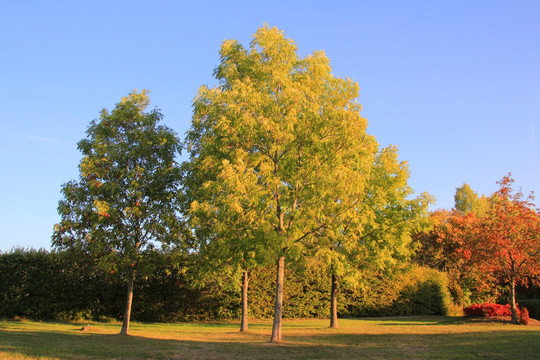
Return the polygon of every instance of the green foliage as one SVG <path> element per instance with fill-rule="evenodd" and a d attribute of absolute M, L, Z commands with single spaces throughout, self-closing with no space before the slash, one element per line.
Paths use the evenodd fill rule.
<path fill-rule="evenodd" d="M 121 318 L 123 313 L 123 297 L 125 293 L 125 282 L 116 276 L 107 276 L 105 272 L 88 271 L 83 267 L 75 265 L 65 253 L 18 249 L 8 253 L 0 254 L 0 318 L 12 318 L 16 317 L 40 320 L 59 320 L 64 321 L 81 320 L 104 321 Z M 223 285 L 224 280 L 207 281 L 203 287 L 193 285 L 187 266 L 191 260 L 183 255 L 165 252 L 149 254 L 155 264 L 152 272 L 146 275 L 138 274 L 135 279 L 133 316 L 142 321 L 176 322 L 181 321 L 238 319 L 240 315 L 240 302 L 239 291 Z M 362 274 L 368 280 L 355 289 L 344 287 L 340 293 L 339 312 L 342 317 L 375 316 L 444 313 L 446 295 L 442 286 L 445 277 L 438 272 L 419 268 L 391 279 L 383 277 L 377 278 L 367 273 Z M 318 266 L 307 267 L 291 267 L 287 269 L 285 281 L 289 284 L 284 294 L 284 318 L 327 318 L 329 313 L 330 283 Z M 252 318 L 266 319 L 273 316 L 275 274 L 272 266 L 266 266 L 255 272 L 252 279 L 249 305 Z M 533 318 L 534 306 L 527 304 Z"/>
<path fill-rule="evenodd" d="M 294 267 L 285 269 L 285 278 L 284 282 L 288 285 L 284 292 L 283 305 L 284 303 L 283 317 L 288 319 L 299 318 L 323 318 L 328 316 L 329 297 L 330 293 L 329 283 L 327 279 L 321 277 L 321 273 L 313 269 L 306 269 L 294 271 Z M 250 284 L 250 312 L 253 318 L 265 319 L 273 316 L 275 296 L 274 290 L 275 284 L 275 269 L 271 266 L 267 266 L 256 271 L 254 274 Z"/>
<path fill-rule="evenodd" d="M 128 333 L 131 310 L 134 276 L 136 272 L 147 273 L 153 264 L 145 260 L 146 255 L 152 253 L 156 245 L 167 246 L 182 245 L 182 223 L 180 219 L 180 200 L 178 194 L 181 176 L 180 169 L 175 159 L 181 148 L 180 142 L 175 133 L 167 127 L 158 124 L 164 116 L 156 109 L 144 112 L 150 101 L 145 89 L 141 93 L 133 92 L 121 100 L 110 113 L 104 109 L 98 120 L 92 121 L 87 131 L 87 138 L 80 141 L 77 145 L 83 156 L 79 166 L 80 173 L 79 181 L 70 181 L 62 186 L 63 197 L 59 203 L 58 210 L 61 220 L 54 228 L 52 243 L 54 248 L 71 252 L 75 261 L 82 259 L 91 264 L 94 269 L 121 276 L 126 279 L 128 288 L 122 334 Z"/>
<path fill-rule="evenodd" d="M 121 313 L 121 306 L 110 299 L 122 298 L 125 293 L 124 289 L 119 290 L 118 284 L 111 283 L 103 273 L 88 274 L 83 268 L 75 266 L 66 253 L 50 252 L 43 250 L 26 250 L 19 249 L 0 255 L 0 279 L 2 283 L 0 294 L 0 317 L 7 318 L 16 317 L 46 320 L 74 320 L 85 319 L 102 320 L 108 317 L 119 318 Z"/>
<path fill-rule="evenodd" d="M 99 119 L 92 121 L 87 131 L 87 138 L 80 141 L 78 147 L 83 156 L 79 167 L 80 176 L 78 181 L 70 181 L 62 186 L 63 197 L 58 206 L 61 221 L 55 225 L 52 244 L 58 249 L 66 249 L 94 259 L 94 264 L 103 271 L 126 271 L 140 262 L 142 251 L 153 248 L 156 243 L 170 244 L 179 240 L 180 224 L 178 218 L 179 206 L 176 191 L 180 184 L 180 170 L 174 158 L 180 152 L 180 143 L 173 131 L 157 123 L 164 117 L 158 110 L 144 111 L 149 102 L 147 91 L 139 93 L 134 92 L 117 104 L 112 112 L 102 111 Z"/>
<path fill-rule="evenodd" d="M 414 267 L 394 278 L 373 278 L 371 284 L 353 292 L 349 292 L 350 299 L 347 305 L 345 316 L 359 317 L 364 316 L 386 316 L 409 315 L 448 315 L 452 307 L 451 297 L 448 288 L 448 280 L 445 274 L 433 269 L 421 267 Z"/>
<path fill-rule="evenodd" d="M 296 45 L 275 28 L 263 27 L 257 31 L 248 50 L 236 41 L 225 41 L 220 51 L 221 61 L 214 74 L 221 84 L 215 88 L 201 87 L 195 100 L 192 127 L 187 135 L 186 144 L 191 159 L 185 165 L 185 188 L 189 205 L 189 220 L 203 246 L 217 246 L 223 249 L 230 248 L 225 258 L 232 257 L 234 263 L 251 261 L 249 254 L 253 252 L 253 259 L 270 257 L 273 261 L 285 251 L 298 251 L 318 231 L 355 214 L 351 209 L 362 204 L 358 199 L 363 190 L 378 147 L 374 138 L 366 134 L 367 121 L 359 115 L 360 106 L 356 101 L 359 86 L 350 80 L 337 78 L 332 75 L 328 59 L 323 52 L 317 52 L 303 59 L 296 54 Z"/>
<path fill-rule="evenodd" d="M 0 280 L 2 292 L 0 296 L 0 317 L 25 317 L 32 318 L 41 313 L 49 317 L 54 313 L 54 303 L 49 303 L 52 299 L 48 300 L 47 288 L 40 285 L 44 284 L 43 279 L 51 280 L 56 277 L 50 275 L 54 270 L 54 261 L 45 250 L 32 250 L 16 249 L 9 253 L 5 253 L 0 256 Z"/>
<path fill-rule="evenodd" d="M 281 275 L 285 257 L 295 258 L 309 251 L 326 259 L 328 272 L 353 280 L 358 267 L 371 266 L 389 270 L 410 256 L 410 232 L 418 227 L 430 199 L 426 194 L 412 200 L 412 190 L 407 184 L 409 172 L 405 162 L 399 162 L 396 147 L 380 149 L 374 137 L 366 132 L 367 120 L 360 115 L 361 106 L 358 102 L 359 85 L 350 79 L 335 77 L 325 53 L 319 50 L 302 59 L 297 53 L 297 46 L 278 29 L 265 26 L 257 30 L 248 49 L 233 40 L 224 42 L 220 51 L 220 63 L 214 73 L 219 85 L 212 88 L 202 86 L 195 100 L 192 124 L 185 143 L 191 159 L 184 164 L 185 206 L 189 222 L 197 237 L 201 256 L 222 266 L 245 270 L 280 259 L 277 273 Z M 282 280 L 280 276 L 276 286 L 276 319 L 281 319 Z M 276 331 L 280 326 L 276 320 Z"/>
<path fill-rule="evenodd" d="M 468 184 L 464 183 L 462 186 L 457 188 L 454 198 L 455 200 L 455 204 L 454 208 L 463 214 L 474 213 L 479 217 L 483 216 L 488 209 L 489 205 L 489 199 L 484 196 L 480 197 L 478 195 Z"/>

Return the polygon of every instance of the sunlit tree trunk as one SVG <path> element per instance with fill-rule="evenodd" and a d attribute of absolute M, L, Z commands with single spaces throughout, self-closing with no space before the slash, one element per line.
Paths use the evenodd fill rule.
<path fill-rule="evenodd" d="M 240 331 L 243 332 L 247 332 L 248 330 L 248 296 L 249 276 L 248 271 L 244 271 L 243 273 L 242 284 L 242 311 Z"/>
<path fill-rule="evenodd" d="M 338 328 L 338 320 L 337 307 L 338 285 L 338 279 L 337 275 L 333 274 L 332 273 L 331 282 L 332 280 L 331 295 L 331 306 L 330 323 L 330 328 Z"/>
<path fill-rule="evenodd" d="M 512 322 L 516 324 L 519 323 L 518 319 L 516 302 L 515 295 L 515 264 L 516 263 L 512 262 L 511 269 L 512 272 L 510 280 L 511 293 L 510 294 L 510 300 L 511 308 Z"/>
<path fill-rule="evenodd" d="M 282 310 L 283 296 L 284 276 L 285 258 L 284 256 L 280 256 L 277 263 L 276 293 L 275 306 L 274 318 L 273 325 L 272 334 L 270 342 L 275 343 L 280 342 L 282 338 L 281 330 L 282 328 Z"/>
<path fill-rule="evenodd" d="M 120 334 L 124 335 L 128 335 L 129 331 L 129 327 L 131 312 L 133 294 L 134 274 L 135 270 L 132 265 L 128 271 L 128 285 L 127 296 L 122 328 Z"/>

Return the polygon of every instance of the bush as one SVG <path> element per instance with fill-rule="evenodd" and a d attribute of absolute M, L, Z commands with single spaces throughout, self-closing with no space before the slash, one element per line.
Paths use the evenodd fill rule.
<path fill-rule="evenodd" d="M 512 315 L 511 308 L 510 304 L 503 305 L 499 304 L 487 303 L 482 304 L 474 304 L 463 309 L 466 316 L 475 317 L 485 317 L 510 316 Z M 518 316 L 520 312 L 518 308 Z"/>
<path fill-rule="evenodd" d="M 540 299 L 519 299 L 519 302 L 521 306 L 527 307 L 529 314 L 530 318 L 536 319 L 540 320 Z"/>
<path fill-rule="evenodd" d="M 524 307 L 521 309 L 520 318 L 519 322 L 524 325 L 528 325 L 530 320 L 529 317 L 529 313 L 527 309 L 527 308 Z"/>
<path fill-rule="evenodd" d="M 388 278 L 377 279 L 373 278 L 359 291 L 352 294 L 352 301 L 349 301 L 345 315 L 350 317 L 373 316 L 432 315 L 449 315 L 454 314 L 450 293 L 448 289 L 448 280 L 446 274 L 437 270 L 424 267 L 415 266 L 392 279 Z"/>

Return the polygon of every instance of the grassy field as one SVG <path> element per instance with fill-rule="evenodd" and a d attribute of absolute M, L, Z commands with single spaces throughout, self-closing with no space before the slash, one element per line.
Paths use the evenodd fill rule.
<path fill-rule="evenodd" d="M 226 323 L 132 324 L 130 337 L 117 335 L 120 329 L 120 323 L 91 323 L 89 331 L 81 331 L 83 324 L 72 324 L 20 321 L 0 321 L 0 359 L 253 359 L 477 359 L 538 359 L 540 355 L 540 327 L 537 321 L 528 326 L 494 322 L 472 321 L 460 318 L 438 317 L 406 317 L 374 319 L 340 320 L 340 329 L 329 329 L 327 320 L 303 320 L 285 321 L 283 329 L 284 342 L 277 344 L 268 343 L 271 332 L 271 321 L 251 321 L 249 333 L 239 333 L 237 323 Z"/>

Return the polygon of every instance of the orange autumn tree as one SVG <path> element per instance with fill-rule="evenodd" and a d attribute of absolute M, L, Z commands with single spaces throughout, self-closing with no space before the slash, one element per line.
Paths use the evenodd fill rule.
<path fill-rule="evenodd" d="M 477 255 L 475 243 L 478 225 L 481 219 L 474 212 L 464 213 L 456 209 L 450 210 L 437 210 L 430 214 L 431 229 L 426 232 L 422 232 L 415 235 L 417 251 L 413 260 L 420 265 L 436 269 L 448 273 L 449 283 L 449 289 L 456 304 L 466 306 L 476 302 L 493 301 L 497 294 L 497 280 L 491 274 L 487 274 L 479 263 L 481 257 Z"/>
<path fill-rule="evenodd" d="M 498 182 L 500 188 L 490 199 L 490 206 L 485 215 L 478 223 L 473 241 L 469 243 L 472 257 L 476 259 L 487 275 L 494 275 L 510 286 L 510 301 L 512 313 L 512 322 L 517 323 L 518 319 L 515 291 L 516 284 L 528 285 L 531 281 L 539 283 L 540 267 L 540 215 L 533 202 L 534 198 L 532 194 L 525 198 L 521 191 L 514 192 L 512 185 L 514 181 L 510 174 Z"/>

